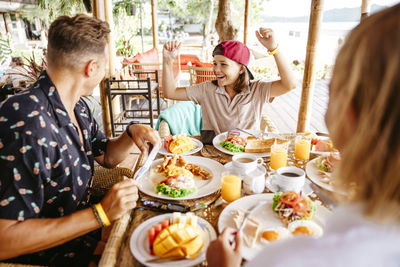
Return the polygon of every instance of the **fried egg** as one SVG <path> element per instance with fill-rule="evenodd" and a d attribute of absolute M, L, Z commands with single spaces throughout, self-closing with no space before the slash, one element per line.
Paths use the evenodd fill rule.
<path fill-rule="evenodd" d="M 296 236 L 307 236 L 318 237 L 322 236 L 323 232 L 322 228 L 319 225 L 312 221 L 302 220 L 297 220 L 290 223 L 289 222 L 288 228 L 291 233 Z"/>
<path fill-rule="evenodd" d="M 274 227 L 263 229 L 261 232 L 261 242 L 265 244 L 267 244 L 271 242 L 274 242 L 279 240 L 283 240 L 291 237 L 291 234 L 289 230 L 283 227 L 279 226 L 275 227 Z"/>

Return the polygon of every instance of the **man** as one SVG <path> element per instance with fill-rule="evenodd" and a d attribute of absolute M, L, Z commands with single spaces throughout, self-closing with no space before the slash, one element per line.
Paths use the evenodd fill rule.
<path fill-rule="evenodd" d="M 74 17 L 63 16 L 54 21 L 49 29 L 48 52 L 48 67 L 31 88 L 16 96 L 9 98 L 0 108 L 0 166 L 1 172 L 0 183 L 0 260 L 9 259 L 8 261 L 51 265 L 87 266 L 100 238 L 100 231 L 93 231 L 107 225 L 135 207 L 138 196 L 137 183 L 131 180 L 123 181 L 114 185 L 100 203 L 90 208 L 87 190 L 90 184 L 93 173 L 94 160 L 105 167 L 114 167 L 127 157 L 135 144 L 145 153 L 145 141 L 154 145 L 160 142 L 158 134 L 152 129 L 143 125 L 129 125 L 126 130 L 120 137 L 110 140 L 101 132 L 88 107 L 81 97 L 91 95 L 94 88 L 104 76 L 107 59 L 106 46 L 110 30 L 107 23 L 81 14 Z"/>

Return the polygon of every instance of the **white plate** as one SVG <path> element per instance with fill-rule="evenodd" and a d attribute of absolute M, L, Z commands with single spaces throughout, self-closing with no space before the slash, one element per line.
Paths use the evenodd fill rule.
<path fill-rule="evenodd" d="M 277 216 L 272 210 L 272 199 L 275 194 L 270 193 L 266 194 L 257 194 L 238 199 L 227 206 L 220 215 L 218 222 L 218 231 L 221 233 L 227 226 L 236 229 L 232 214 L 240 207 L 244 210 L 248 210 L 248 208 L 253 206 L 261 201 L 265 201 L 267 202 L 256 210 L 251 216 L 259 221 L 262 229 L 265 228 L 280 226 L 284 226 Z M 316 212 L 312 220 L 324 229 L 325 221 L 326 223 L 326 218 L 330 215 L 330 211 L 326 208 L 316 203 Z M 258 239 L 256 244 L 253 248 L 249 248 L 244 242 L 242 248 L 242 255 L 246 260 L 250 260 L 255 257 L 258 252 L 265 246 Z"/>
<path fill-rule="evenodd" d="M 201 141 L 191 137 L 188 137 L 191 139 L 195 146 L 191 151 L 179 154 L 176 155 L 183 155 L 181 156 L 190 155 L 196 153 L 202 149 L 203 148 L 203 144 Z M 162 140 L 162 145 L 160 150 L 159 151 L 160 154 L 165 155 L 171 156 L 175 154 L 171 153 L 170 153 L 165 149 L 164 144 L 164 140 Z"/>
<path fill-rule="evenodd" d="M 268 157 L 270 154 L 270 152 L 251 153 L 241 152 L 232 152 L 224 148 L 220 145 L 220 143 L 227 139 L 228 132 L 224 132 L 214 137 L 213 142 L 213 146 L 217 149 L 222 152 L 230 155 L 243 154 L 251 154 L 260 157 Z M 261 131 L 251 130 L 245 130 L 255 135 L 260 135 Z M 243 132 L 238 131 L 240 132 L 240 136 L 246 139 L 249 135 Z"/>
<path fill-rule="evenodd" d="M 200 255 L 196 259 L 190 260 L 186 260 L 174 261 L 158 263 L 147 263 L 146 261 L 159 258 L 150 254 L 149 242 L 148 241 L 147 230 L 154 225 L 159 223 L 164 220 L 172 217 L 172 213 L 169 213 L 153 217 L 145 221 L 138 226 L 134 231 L 131 236 L 130 241 L 130 249 L 133 256 L 140 262 L 144 265 L 158 267 L 162 266 L 183 267 L 197 265 L 205 260 L 205 253 L 209 244 L 212 240 L 216 239 L 216 233 L 214 229 L 211 224 L 202 218 L 198 217 L 198 223 L 199 227 L 203 230 L 204 246 Z"/>
<path fill-rule="evenodd" d="M 279 187 L 276 183 L 275 178 L 276 180 L 276 175 L 271 175 L 266 181 L 266 188 L 270 191 L 274 193 L 279 192 Z M 303 187 L 301 191 L 302 191 L 303 194 L 307 196 L 313 193 L 313 191 L 310 185 L 311 182 L 307 179 L 305 179 L 305 182 Z"/>
<path fill-rule="evenodd" d="M 313 145 L 311 151 L 310 149 L 310 153 L 317 155 L 325 155 L 333 152 L 327 152 L 315 151 L 315 145 Z M 331 139 L 330 138 L 325 136 L 318 136 L 318 139 L 326 141 Z"/>
<path fill-rule="evenodd" d="M 154 172 L 161 163 L 162 163 L 163 159 L 158 159 L 153 162 L 149 171 L 146 175 L 144 175 L 137 180 L 141 184 L 140 191 L 146 194 L 157 198 L 169 200 L 181 200 L 194 199 L 206 196 L 215 192 L 221 188 L 221 174 L 225 169 L 223 165 L 214 160 L 202 157 L 194 156 L 185 156 L 186 162 L 197 165 L 203 168 L 213 175 L 210 180 L 203 180 L 199 177 L 194 178 L 197 191 L 185 197 L 179 198 L 173 198 L 163 194 L 159 194 L 155 192 L 155 188 L 158 183 L 167 178 L 159 173 Z"/>
<path fill-rule="evenodd" d="M 318 168 L 315 164 L 315 163 L 318 158 L 315 158 L 307 163 L 306 166 L 305 171 L 306 169 L 306 173 L 310 180 L 322 188 L 323 188 L 329 191 L 335 192 L 338 191 L 334 189 L 333 186 L 330 185 L 326 183 L 322 182 L 323 177 L 324 178 L 320 173 Z"/>

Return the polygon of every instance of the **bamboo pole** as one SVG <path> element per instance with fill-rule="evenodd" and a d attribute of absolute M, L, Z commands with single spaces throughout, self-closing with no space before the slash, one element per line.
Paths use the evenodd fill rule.
<path fill-rule="evenodd" d="M 107 77 L 113 77 L 115 69 L 114 61 L 115 59 L 115 55 L 114 50 L 115 52 L 114 40 L 112 34 L 113 30 L 112 11 L 112 0 L 93 0 L 93 14 L 96 18 L 104 20 L 108 22 L 110 26 L 111 32 L 108 43 L 109 61 L 108 72 Z M 112 134 L 111 127 L 111 123 L 109 109 L 109 105 L 107 99 L 105 79 L 99 84 L 100 90 L 100 98 L 102 110 L 103 128 L 106 135 L 110 137 Z"/>
<path fill-rule="evenodd" d="M 360 19 L 361 21 L 367 17 L 368 17 L 370 10 L 371 5 L 371 1 L 369 0 L 362 0 L 361 11 L 361 17 Z"/>
<path fill-rule="evenodd" d="M 157 0 L 151 0 L 152 19 L 152 25 L 153 43 L 153 48 L 156 48 L 158 51 L 158 27 L 157 10 Z"/>
<path fill-rule="evenodd" d="M 316 51 L 317 46 L 319 37 L 320 27 L 322 22 L 323 8 L 323 0 L 312 0 L 311 7 L 311 11 L 310 15 L 308 36 L 306 56 L 303 79 L 301 99 L 299 111 L 297 128 L 297 132 L 304 132 L 308 129 L 310 122 L 312 101 L 314 88 L 315 78 L 315 73 Z"/>
<path fill-rule="evenodd" d="M 243 37 L 244 39 L 243 43 L 246 44 L 247 44 L 248 27 L 248 18 L 249 2 L 251 0 L 245 0 L 245 6 L 244 23 L 244 35 Z"/>

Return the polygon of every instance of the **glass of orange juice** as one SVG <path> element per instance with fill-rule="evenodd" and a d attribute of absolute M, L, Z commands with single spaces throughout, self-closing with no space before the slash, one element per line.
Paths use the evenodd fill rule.
<path fill-rule="evenodd" d="M 287 165 L 288 149 L 288 145 L 286 144 L 278 144 L 276 143 L 271 146 L 270 161 L 270 165 L 272 169 L 276 170 Z"/>
<path fill-rule="evenodd" d="M 295 141 L 295 148 L 294 155 L 296 159 L 301 160 L 308 160 L 310 156 L 311 140 L 310 138 L 305 137 L 302 135 L 297 135 Z"/>
<path fill-rule="evenodd" d="M 221 187 L 221 195 L 223 199 L 227 202 L 232 202 L 240 198 L 241 196 L 242 181 L 240 176 L 235 172 L 224 172 L 223 174 L 222 172 Z"/>

